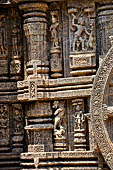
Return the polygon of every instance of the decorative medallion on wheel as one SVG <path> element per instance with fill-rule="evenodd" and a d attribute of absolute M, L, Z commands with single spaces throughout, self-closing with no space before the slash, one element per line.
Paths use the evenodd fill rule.
<path fill-rule="evenodd" d="M 111 47 L 102 63 L 98 71 L 94 81 L 93 89 L 91 99 L 91 106 L 92 120 L 93 128 L 98 145 L 103 156 L 109 167 L 113 170 L 113 38 L 112 35 L 110 38 L 111 42 Z"/>

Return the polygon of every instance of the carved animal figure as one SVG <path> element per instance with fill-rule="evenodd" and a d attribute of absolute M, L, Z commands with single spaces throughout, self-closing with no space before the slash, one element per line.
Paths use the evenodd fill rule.
<path fill-rule="evenodd" d="M 60 127 L 62 122 L 62 119 L 64 115 L 64 110 L 61 108 L 59 108 L 55 111 L 54 116 L 55 114 L 54 123 L 54 130 L 58 128 L 56 127 Z"/>
<path fill-rule="evenodd" d="M 56 135 L 56 138 L 63 138 L 63 137 L 65 134 L 65 130 L 63 126 L 62 127 L 61 125 L 59 130 L 56 129 L 54 132 L 55 137 Z"/>

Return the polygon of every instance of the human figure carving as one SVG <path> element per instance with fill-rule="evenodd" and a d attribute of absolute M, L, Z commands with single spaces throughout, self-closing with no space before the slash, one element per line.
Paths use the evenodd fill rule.
<path fill-rule="evenodd" d="M 62 126 L 61 125 L 59 130 L 56 129 L 54 132 L 54 133 L 57 139 L 58 138 L 62 138 L 65 134 L 65 128 Z"/>
<path fill-rule="evenodd" d="M 63 136 L 65 133 L 65 128 L 63 126 L 63 118 L 65 114 L 64 109 L 65 108 L 59 107 L 58 106 L 58 101 L 55 101 L 54 104 L 53 108 L 57 109 L 56 110 L 54 113 L 55 118 L 54 119 L 54 133 L 56 137 L 61 137 L 59 138 L 63 137 Z"/>
<path fill-rule="evenodd" d="M 72 23 L 71 30 L 74 34 L 74 37 L 72 47 L 72 51 L 78 51 L 88 49 L 86 48 L 93 49 L 94 43 L 94 23 L 90 23 L 89 25 L 90 27 L 90 31 L 87 30 L 87 25 L 86 27 L 85 22 L 83 18 L 84 17 L 80 17 L 81 13 L 81 11 L 78 15 L 77 12 L 73 12 L 71 13 L 72 19 Z M 87 45 L 85 45 L 86 37 L 88 37 L 88 41 Z"/>
<path fill-rule="evenodd" d="M 15 24 L 12 30 L 12 37 L 13 51 L 13 55 L 18 56 L 18 29 Z"/>
<path fill-rule="evenodd" d="M 75 114 L 74 118 L 75 117 L 76 128 L 81 129 L 81 128 L 84 124 L 85 120 L 84 115 L 81 109 L 79 103 L 76 107 Z"/>
<path fill-rule="evenodd" d="M 22 118 L 20 114 L 20 111 L 17 109 L 15 109 L 15 115 L 14 119 L 15 123 L 15 131 L 16 133 L 20 133 L 22 128 Z"/>
<path fill-rule="evenodd" d="M 3 21 L 4 15 L 0 15 L 0 54 L 3 55 L 4 55 L 6 50 L 5 43 L 6 36 L 4 27 L 3 26 Z"/>
<path fill-rule="evenodd" d="M 55 111 L 54 116 L 55 114 L 54 125 L 54 129 L 57 129 L 57 127 L 60 127 L 62 122 L 62 119 L 64 115 L 64 110 L 61 108 L 59 108 Z"/>
<path fill-rule="evenodd" d="M 7 114 L 8 110 L 7 105 L 5 105 L 1 104 L 0 107 L 0 133 L 2 137 L 5 137 L 6 136 L 7 126 L 8 119 Z"/>
<path fill-rule="evenodd" d="M 78 21 L 78 23 L 74 24 L 75 28 L 76 32 L 75 30 L 74 37 L 73 45 L 72 48 L 74 52 L 77 48 L 78 52 L 81 48 L 81 50 L 85 50 L 84 38 L 83 40 L 82 36 L 83 34 L 84 33 L 89 36 L 89 33 L 86 28 L 83 18 L 79 18 Z"/>
<path fill-rule="evenodd" d="M 75 23 L 77 18 L 75 14 L 75 13 L 72 12 L 71 14 L 72 16 L 72 24 L 71 31 L 75 31 L 76 29 L 76 24 Z"/>
<path fill-rule="evenodd" d="M 51 18 L 52 22 L 52 25 L 50 27 L 51 35 L 52 47 L 58 47 L 59 45 L 58 31 L 59 23 L 57 17 L 58 19 L 58 13 L 56 12 L 51 12 L 51 14 L 52 20 Z"/>
<path fill-rule="evenodd" d="M 95 48 L 94 47 L 94 41 L 95 43 L 94 36 L 94 23 L 90 23 L 89 26 L 90 24 L 90 30 L 88 43 L 88 47 L 91 49 Z"/>

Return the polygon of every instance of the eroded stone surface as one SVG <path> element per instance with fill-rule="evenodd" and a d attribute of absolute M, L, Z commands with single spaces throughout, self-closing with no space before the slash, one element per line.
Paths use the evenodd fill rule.
<path fill-rule="evenodd" d="M 106 170 L 113 169 L 112 146 L 113 136 L 112 138 L 113 121 L 112 117 L 113 109 L 113 75 L 112 71 L 113 55 L 113 24 L 112 20 L 113 8 L 112 1 L 108 0 L 104 1 L 100 0 L 94 0 L 90 1 L 84 0 L 45 0 L 41 1 L 11 0 L 13 1 L 0 0 L 0 170 L 20 169 L 25 170 L 32 170 L 36 169 L 49 170 L 75 170 Z M 93 85 L 94 77 L 96 83 Z M 100 66 L 98 73 L 95 73 Z"/>

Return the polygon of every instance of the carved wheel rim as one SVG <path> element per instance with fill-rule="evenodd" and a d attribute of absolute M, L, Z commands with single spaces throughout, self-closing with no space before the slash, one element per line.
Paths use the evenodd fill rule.
<path fill-rule="evenodd" d="M 92 93 L 91 98 L 91 105 L 92 123 L 93 129 L 95 136 L 97 142 L 101 152 L 105 160 L 110 168 L 113 169 L 113 144 L 110 138 L 103 119 L 103 112 L 102 107 L 103 103 L 104 93 L 105 87 L 110 73 L 113 68 L 113 47 L 111 47 L 111 48 L 108 52 L 100 67 L 101 68 L 99 68 L 94 81 Z"/>

